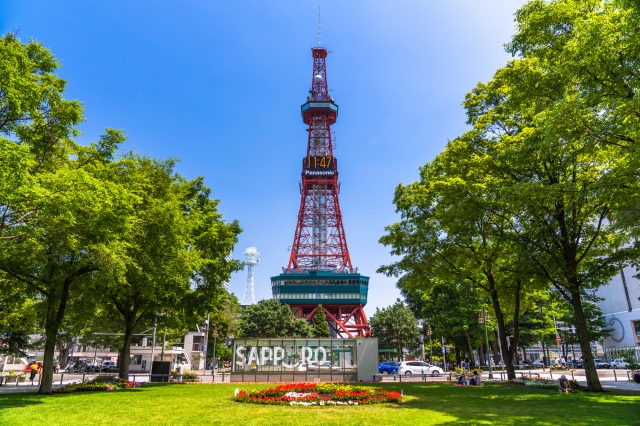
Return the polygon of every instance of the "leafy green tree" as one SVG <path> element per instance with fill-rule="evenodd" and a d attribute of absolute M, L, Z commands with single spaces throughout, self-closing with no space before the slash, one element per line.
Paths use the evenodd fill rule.
<path fill-rule="evenodd" d="M 377 271 L 402 278 L 397 283 L 406 294 L 423 288 L 427 294 L 434 285 L 445 284 L 456 286 L 465 280 L 467 287 L 479 293 L 475 311 L 480 314 L 482 299 L 486 299 L 491 306 L 499 332 L 508 378 L 515 378 L 515 370 L 512 361 L 518 342 L 518 316 L 528 293 L 546 284 L 531 277 L 528 254 L 513 243 L 513 234 L 509 217 L 502 214 L 504 201 L 497 194 L 500 188 L 498 180 L 486 175 L 479 157 L 473 151 L 474 134 L 470 132 L 449 143 L 444 151 L 421 169 L 420 182 L 397 186 L 394 201 L 402 220 L 386 227 L 387 234 L 380 239 L 381 243 L 392 247 L 392 254 L 402 257 L 396 263 L 382 267 Z M 512 339 L 507 342 L 506 323 L 516 324 Z"/>
<path fill-rule="evenodd" d="M 44 345 L 44 369 L 39 393 L 51 393 L 53 355 L 58 334 L 65 317 L 67 304 L 74 298 L 81 280 L 89 276 L 99 274 L 102 266 L 117 268 L 118 235 L 125 232 L 127 224 L 119 214 L 131 200 L 123 189 L 109 180 L 117 168 L 111 161 L 114 151 L 123 138 L 118 131 L 108 129 L 98 142 L 87 147 L 78 146 L 71 138 L 79 133 L 74 127 L 82 120 L 82 107 L 78 101 L 68 101 L 63 98 L 65 82 L 54 73 L 59 64 L 51 52 L 34 42 L 24 44 L 11 33 L 0 38 L 0 136 L 2 173 L 15 173 L 16 179 L 2 179 L 0 195 L 0 283 L 11 288 L 22 288 L 26 297 L 33 298 L 43 307 Z"/>
<path fill-rule="evenodd" d="M 131 153 L 122 160 L 119 179 L 137 198 L 127 213 L 132 228 L 123 238 L 126 242 L 124 268 L 106 279 L 94 281 L 93 285 L 96 292 L 104 296 L 106 316 L 121 325 L 116 329 L 123 333 L 122 344 L 119 353 L 119 376 L 127 379 L 130 360 L 130 348 L 134 334 L 141 329 L 150 328 L 159 314 L 171 317 L 173 321 L 190 329 L 210 312 L 229 302 L 228 294 L 222 284 L 238 266 L 237 262 L 227 260 L 236 242 L 240 229 L 237 223 L 226 224 L 216 210 L 217 201 L 209 199 L 210 191 L 203 184 L 201 178 L 188 182 L 174 172 L 174 161 L 157 161 Z"/>
<path fill-rule="evenodd" d="M 405 348 L 413 352 L 418 348 L 419 342 L 419 330 L 417 325 L 417 321 L 412 311 L 399 299 L 394 304 L 387 308 L 376 308 L 376 311 L 370 319 L 370 323 L 373 337 L 379 338 L 379 347 L 396 349 L 396 352 L 401 358 Z"/>
<path fill-rule="evenodd" d="M 321 338 L 327 338 L 331 337 L 326 315 L 322 307 L 322 305 L 318 305 L 316 312 L 311 320 L 310 325 L 312 332 L 312 337 Z"/>
<path fill-rule="evenodd" d="M 419 316 L 428 320 L 433 334 L 432 337 L 438 340 L 442 337 L 449 343 L 453 343 L 459 361 L 464 358 L 474 361 L 473 350 L 484 345 L 484 337 L 483 330 L 477 321 L 481 306 L 482 297 L 467 283 L 461 281 L 454 285 L 442 283 L 429 288 L 425 288 L 418 301 L 410 297 L 406 299 L 414 312 L 420 312 Z"/>
<path fill-rule="evenodd" d="M 602 391 L 593 360 L 585 310 L 585 294 L 609 281 L 619 268 L 637 258 L 637 251 L 628 244 L 636 226 L 633 216 L 638 200 L 638 114 L 632 105 L 640 83 L 635 73 L 638 63 L 638 9 L 623 1 L 594 2 L 577 0 L 531 1 L 516 14 L 517 31 L 507 49 L 517 57 L 498 71 L 489 83 L 478 85 L 465 101 L 470 123 L 473 127 L 472 151 L 484 164 L 482 168 L 486 174 L 500 183 L 497 193 L 504 202 L 503 216 L 509 219 L 516 244 L 531 255 L 532 273 L 549 283 L 557 294 L 571 304 L 585 364 L 589 391 Z"/>
<path fill-rule="evenodd" d="M 247 306 L 241 316 L 238 337 L 266 337 L 277 338 L 312 337 L 312 331 L 305 319 L 299 318 L 295 318 L 289 307 L 273 299 L 265 299 L 256 304 Z"/>

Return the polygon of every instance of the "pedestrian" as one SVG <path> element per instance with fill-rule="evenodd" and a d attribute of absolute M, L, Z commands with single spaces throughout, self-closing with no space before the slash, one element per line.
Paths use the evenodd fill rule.
<path fill-rule="evenodd" d="M 178 375 L 178 382 L 181 383 L 183 382 L 184 362 L 180 362 L 177 369 Z"/>
<path fill-rule="evenodd" d="M 38 373 L 39 367 L 36 362 L 32 362 L 29 364 L 30 376 L 31 383 L 33 386 L 33 382 L 35 378 Z"/>
<path fill-rule="evenodd" d="M 560 363 L 561 363 L 563 369 L 566 368 L 566 361 L 564 357 L 561 357 Z"/>

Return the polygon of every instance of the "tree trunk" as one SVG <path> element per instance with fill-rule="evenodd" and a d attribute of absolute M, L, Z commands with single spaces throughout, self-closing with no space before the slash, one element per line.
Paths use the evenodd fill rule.
<path fill-rule="evenodd" d="M 61 369 L 65 367 L 66 366 L 68 362 L 69 352 L 70 347 L 72 344 L 72 342 L 66 342 L 58 340 L 56 344 L 56 347 L 58 351 L 58 360 L 60 363 L 60 367 Z"/>
<path fill-rule="evenodd" d="M 591 344 L 587 328 L 586 320 L 582 306 L 582 302 L 579 291 L 571 291 L 571 303 L 574 309 L 574 312 L 576 324 L 576 329 L 582 351 L 588 390 L 595 392 L 602 392 L 603 389 L 599 379 L 593 356 L 591 352 Z"/>
<path fill-rule="evenodd" d="M 468 330 L 465 330 L 465 334 L 466 342 L 468 347 L 469 359 L 471 360 L 470 365 L 475 366 L 475 358 L 473 352 L 473 348 L 471 344 L 471 340 L 469 335 Z"/>
<path fill-rule="evenodd" d="M 60 296 L 60 300 L 59 307 L 56 299 L 57 293 L 57 286 L 55 282 L 51 282 L 48 286 L 48 293 L 46 297 L 47 304 L 47 308 L 45 320 L 45 340 L 43 362 L 43 368 L 41 376 L 40 386 L 38 392 L 40 394 L 49 394 L 52 392 L 53 376 L 53 361 L 55 349 L 55 343 L 57 339 L 58 330 L 66 303 L 66 298 L 68 294 L 68 284 L 66 281 Z"/>
<path fill-rule="evenodd" d="M 133 334 L 135 327 L 133 324 L 133 319 L 127 319 L 125 330 L 123 347 L 119 351 L 119 377 L 124 380 L 129 380 L 130 355 L 130 351 Z"/>
<path fill-rule="evenodd" d="M 38 394 L 49 394 L 52 392 L 53 376 L 53 362 L 56 342 L 60 325 L 64 317 L 67 302 L 69 297 L 70 287 L 76 275 L 66 276 L 61 289 L 55 281 L 50 282 L 47 287 L 48 293 L 46 296 L 47 304 L 47 311 L 45 321 L 45 348 L 43 360 L 43 369 Z"/>
<path fill-rule="evenodd" d="M 503 350 L 503 361 L 504 361 L 508 379 L 512 380 L 516 378 L 512 357 L 510 356 L 505 356 L 505 349 L 507 354 L 509 353 L 506 337 L 504 318 L 498 298 L 498 296 L 493 275 L 487 275 L 488 280 L 491 300 L 496 317 L 498 328 L 500 332 L 501 345 Z M 519 307 L 519 296 L 516 299 L 516 307 Z M 499 361 L 496 358 L 496 363 Z M 519 289 L 517 293 L 519 294 Z"/>
<path fill-rule="evenodd" d="M 41 376 L 40 385 L 38 392 L 40 394 L 49 394 L 52 392 L 53 378 L 53 361 L 55 350 L 55 341 L 57 333 L 57 327 L 50 324 L 48 317 L 45 326 L 45 340 L 42 372 Z"/>

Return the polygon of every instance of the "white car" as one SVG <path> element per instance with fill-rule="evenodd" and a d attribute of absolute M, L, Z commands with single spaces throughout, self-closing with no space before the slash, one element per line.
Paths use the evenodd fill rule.
<path fill-rule="evenodd" d="M 398 368 L 398 374 L 407 376 L 416 375 L 429 375 L 435 377 L 439 376 L 440 374 L 444 374 L 444 372 L 440 367 L 434 366 L 424 362 L 418 361 L 409 361 L 405 362 L 401 362 Z"/>
<path fill-rule="evenodd" d="M 618 368 L 627 368 L 629 364 L 623 359 L 615 359 L 615 360 L 611 362 L 611 367 L 615 369 Z"/>

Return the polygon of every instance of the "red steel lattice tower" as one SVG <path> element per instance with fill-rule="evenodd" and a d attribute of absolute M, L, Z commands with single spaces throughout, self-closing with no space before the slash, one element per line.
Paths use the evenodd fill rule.
<path fill-rule="evenodd" d="M 337 160 L 333 154 L 333 144 L 331 126 L 337 121 L 338 107 L 329 94 L 326 69 L 327 50 L 319 46 L 312 48 L 313 66 L 311 90 L 306 102 L 301 108 L 303 122 L 308 125 L 307 151 L 302 163 L 302 174 L 300 186 L 301 201 L 294 238 L 288 265 L 280 276 L 271 278 L 274 298 L 289 305 L 296 316 L 311 319 L 321 303 L 333 335 L 343 337 L 367 336 L 371 332 L 364 311 L 368 292 L 368 277 L 362 276 L 353 268 L 346 240 L 340 208 Z"/>
<path fill-rule="evenodd" d="M 331 125 L 336 123 L 338 108 L 329 95 L 326 72 L 326 64 L 327 50 L 320 47 L 312 48 L 313 60 L 312 87 L 307 102 L 302 107 L 303 122 L 308 125 L 307 154 L 302 161 L 301 202 L 293 244 L 287 270 L 304 269 L 348 271 L 352 266 L 347 245 L 338 198 L 339 189 L 337 163 L 333 153 Z"/>

